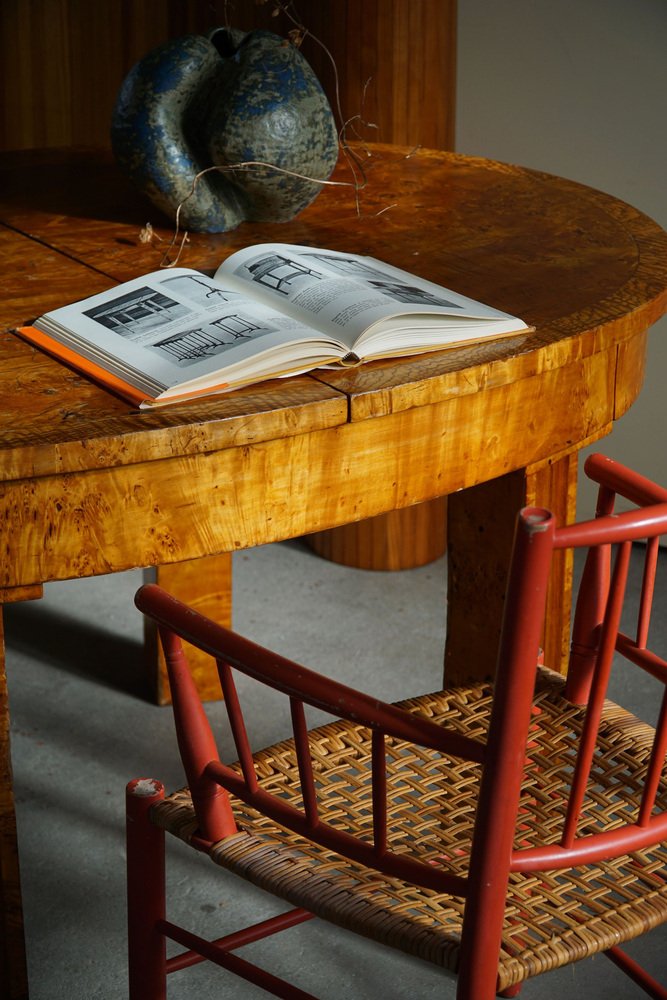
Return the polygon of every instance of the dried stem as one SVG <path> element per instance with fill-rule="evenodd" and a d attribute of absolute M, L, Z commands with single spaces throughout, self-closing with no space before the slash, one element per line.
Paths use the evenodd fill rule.
<path fill-rule="evenodd" d="M 334 181 L 326 179 L 313 178 L 303 174 L 280 167 L 268 162 L 260 161 L 243 161 L 234 164 L 224 165 L 215 165 L 204 169 L 195 175 L 190 191 L 186 197 L 177 207 L 175 215 L 175 231 L 162 259 L 161 267 L 173 267 L 177 265 L 188 237 L 187 231 L 183 234 L 176 258 L 172 261 L 169 256 L 178 239 L 180 230 L 180 219 L 182 208 L 193 195 L 200 180 L 205 175 L 214 171 L 221 172 L 238 170 L 257 167 L 266 168 L 303 180 L 310 181 L 315 184 L 332 186 L 353 187 L 357 190 L 358 186 L 356 182 Z"/>

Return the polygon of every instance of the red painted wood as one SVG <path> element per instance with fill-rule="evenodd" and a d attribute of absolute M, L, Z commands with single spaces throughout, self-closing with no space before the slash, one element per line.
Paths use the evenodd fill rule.
<path fill-rule="evenodd" d="M 213 842 L 236 832 L 236 825 L 231 811 L 227 794 L 214 782 L 207 777 L 206 768 L 210 761 L 218 757 L 218 750 L 203 706 L 179 639 L 168 629 L 160 632 L 172 697 L 174 719 L 180 753 L 189 786 L 199 821 L 201 836 Z"/>
<path fill-rule="evenodd" d="M 296 908 L 277 916 L 217 939 L 209 944 L 225 951 L 231 951 L 262 939 L 280 931 L 294 927 L 313 918 L 313 914 L 301 908 Z M 167 960 L 166 965 L 167 973 L 179 971 L 200 963 L 205 960 L 204 956 L 193 950 L 188 950 Z M 163 920 L 159 925 L 167 936 L 172 925 Z"/>
<path fill-rule="evenodd" d="M 166 945 L 164 937 L 157 929 L 157 922 L 165 917 L 164 832 L 149 821 L 149 809 L 164 798 L 164 786 L 154 779 L 135 779 L 128 784 L 126 791 L 126 818 L 129 991 L 130 1000 L 166 1000 Z"/>

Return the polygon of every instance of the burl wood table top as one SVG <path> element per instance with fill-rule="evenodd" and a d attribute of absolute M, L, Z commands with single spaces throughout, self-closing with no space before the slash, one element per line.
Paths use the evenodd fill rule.
<path fill-rule="evenodd" d="M 613 197 L 554 176 L 450 153 L 376 146 L 364 160 L 365 186 L 356 192 L 343 157 L 331 185 L 293 222 L 278 225 L 244 224 L 230 234 L 191 234 L 178 262 L 212 273 L 226 255 L 246 244 L 275 240 L 367 253 L 524 318 L 535 333 L 500 342 L 275 381 L 191 404 L 142 413 L 22 342 L 9 330 L 50 309 L 158 267 L 174 228 L 128 186 L 107 153 L 92 151 L 16 152 L 0 159 L 0 247 L 3 293 L 0 297 L 0 466 L 11 530 L 26 523 L 26 510 L 52 511 L 51 532 L 61 531 L 59 511 L 76 503 L 99 524 L 104 520 L 104 496 L 140 488 L 141 499 L 122 497 L 129 515 L 156 501 L 149 484 L 157 481 L 188 510 L 197 498 L 177 481 L 197 481 L 198 497 L 219 498 L 223 474 L 228 493 L 227 511 L 212 522 L 192 517 L 190 541 L 170 522 L 161 541 L 140 547 L 135 564 L 163 563 L 326 528 L 455 491 L 564 454 L 604 434 L 637 396 L 642 380 L 647 328 L 667 310 L 667 234 L 647 217 Z M 0 586 L 127 567 L 112 529 L 103 539 L 107 556 L 93 567 L 78 553 L 75 561 L 56 545 L 51 558 L 40 557 L 41 537 L 35 530 L 32 573 L 5 567 Z M 95 488 L 82 492 L 62 477 L 99 473 Z M 142 242 L 139 234 L 148 221 L 162 241 Z M 224 468 L 202 460 L 209 455 L 224 456 Z M 230 516 L 231 497 L 245 515 Z"/>

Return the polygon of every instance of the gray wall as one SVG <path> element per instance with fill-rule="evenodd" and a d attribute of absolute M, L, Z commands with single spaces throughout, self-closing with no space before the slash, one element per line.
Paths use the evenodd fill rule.
<path fill-rule="evenodd" d="M 457 123 L 456 150 L 548 171 L 606 191 L 636 206 L 667 229 L 667 3 L 663 0 L 459 0 Z M 662 319 L 651 331 L 646 379 L 640 399 L 595 448 L 667 484 L 667 451 L 663 442 L 667 394 L 667 319 Z M 592 491 L 580 484 L 579 501 L 581 515 L 589 515 L 593 499 Z"/>

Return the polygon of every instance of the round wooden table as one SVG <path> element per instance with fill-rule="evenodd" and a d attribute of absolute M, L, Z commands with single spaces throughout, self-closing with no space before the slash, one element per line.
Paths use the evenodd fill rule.
<path fill-rule="evenodd" d="M 245 224 L 230 234 L 190 236 L 179 263 L 212 271 L 227 253 L 253 242 L 282 241 L 367 253 L 524 318 L 536 330 L 527 336 L 475 347 L 275 381 L 187 406 L 141 413 L 6 332 L 0 335 L 1 535 L 0 596 L 4 602 L 38 596 L 44 581 L 119 571 L 137 566 L 156 567 L 162 582 L 224 619 L 229 616 L 230 555 L 236 549 L 339 527 L 448 495 L 448 586 L 446 678 L 492 673 L 514 517 L 524 503 L 548 506 L 562 519 L 573 517 L 578 450 L 607 433 L 641 390 L 648 327 L 667 310 L 667 236 L 652 220 L 610 196 L 547 174 L 442 152 L 375 147 L 363 158 L 365 186 L 356 192 L 345 160 L 312 206 L 290 224 Z M 5 332 L 50 309 L 158 267 L 173 230 L 128 185 L 103 152 L 8 153 L 0 161 L 0 249 L 3 279 L 0 315 Z M 3 661 L 0 668 L 0 824 L 9 959 L 4 974 L 12 1000 L 21 995 L 20 897 L 14 876 L 15 841 Z M 567 646 L 571 566 L 563 561 L 555 567 L 549 598 L 545 645 L 547 662 L 558 668 Z M 141 229 L 150 219 L 157 236 L 143 243 Z"/>

